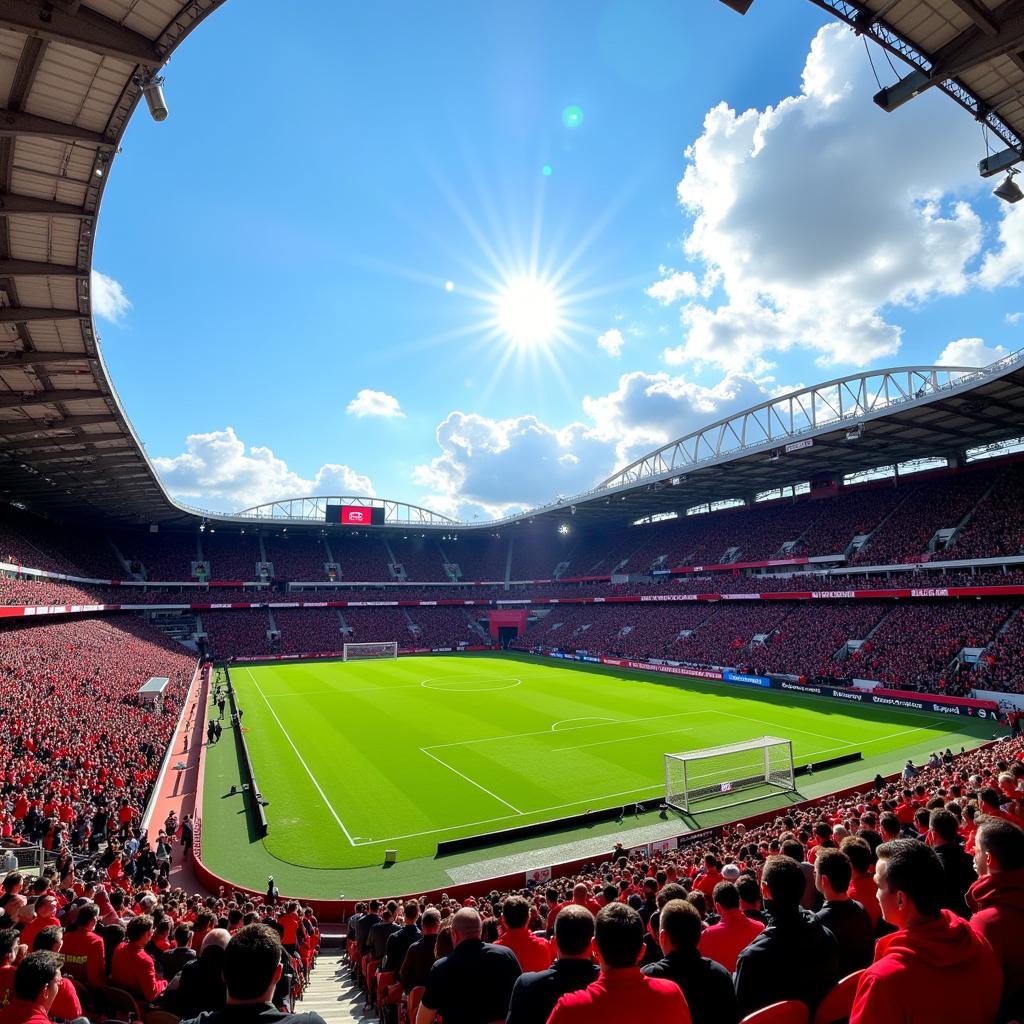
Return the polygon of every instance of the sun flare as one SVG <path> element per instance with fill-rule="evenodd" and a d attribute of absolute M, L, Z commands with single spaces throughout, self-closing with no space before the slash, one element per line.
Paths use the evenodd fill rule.
<path fill-rule="evenodd" d="M 536 277 L 517 277 L 507 281 L 495 297 L 495 318 L 498 329 L 513 345 L 523 348 L 535 348 L 549 345 L 562 330 L 561 303 L 557 292 L 552 285 Z"/>

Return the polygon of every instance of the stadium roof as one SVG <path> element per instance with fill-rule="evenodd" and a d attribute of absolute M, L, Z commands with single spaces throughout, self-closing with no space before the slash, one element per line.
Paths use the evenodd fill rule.
<path fill-rule="evenodd" d="M 62 517 L 101 516 L 141 520 L 187 518 L 167 497 L 120 403 L 102 361 L 92 315 L 90 279 L 97 216 L 109 166 L 149 76 L 156 72 L 183 38 L 224 0 L 0 0 L 0 225 L 0 496 Z"/>
<path fill-rule="evenodd" d="M 111 160 L 146 86 L 178 44 L 224 0 L 0 0 L 0 280 L 0 500 L 14 501 L 61 519 L 195 525 L 201 513 L 171 501 L 120 404 L 103 362 L 92 318 L 90 279 L 97 216 Z M 914 368 L 859 375 L 786 396 L 679 440 L 631 466 L 586 495 L 553 503 L 526 516 L 572 514 L 593 520 L 634 518 L 734 496 L 744 497 L 818 474 L 849 472 L 929 454 L 951 454 L 1021 433 L 1024 420 L 1024 360 L 1014 356 L 979 374 L 957 378 L 946 368 Z M 813 0 L 906 59 L 928 77 L 885 92 L 888 106 L 932 85 L 943 88 L 984 119 L 1008 147 L 1019 146 L 1024 123 L 1024 0 L 992 5 L 982 0 Z M 209 518 L 253 524 L 253 519 L 206 514 Z M 856 442 L 845 435 L 860 423 L 865 431 Z M 725 0 L 736 8 L 750 7 L 748 0 Z"/>
<path fill-rule="evenodd" d="M 995 138 L 994 153 L 979 166 L 985 176 L 998 173 L 1022 159 L 1024 134 L 1024 0 L 810 0 L 905 62 L 897 81 L 879 90 L 874 102 L 891 112 L 930 88 L 941 89 L 968 110 L 981 123 L 986 124 Z M 730 7 L 744 14 L 757 0 L 723 0 Z"/>

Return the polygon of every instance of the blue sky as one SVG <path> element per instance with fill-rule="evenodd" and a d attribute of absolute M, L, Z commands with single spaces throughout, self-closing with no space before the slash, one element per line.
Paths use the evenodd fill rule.
<path fill-rule="evenodd" d="M 170 490 L 187 502 L 223 512 L 302 493 L 371 493 L 481 519 L 587 488 L 625 461 L 683 433 L 783 390 L 871 367 L 945 361 L 978 364 L 1021 346 L 1019 280 L 1024 252 L 1024 217 L 992 198 L 974 168 L 985 147 L 977 125 L 942 95 L 927 95 L 889 116 L 870 103 L 877 86 L 863 44 L 805 0 L 762 0 L 742 19 L 715 0 L 658 0 L 360 5 L 324 0 L 235 0 L 198 28 L 165 69 L 170 119 L 159 126 L 140 110 L 127 133 L 104 200 L 95 264 L 106 279 L 96 293 L 104 353 L 125 407 Z M 508 335 L 535 312 L 555 301 L 555 335 L 538 346 Z M 874 64 L 884 83 L 896 77 L 877 50 Z"/>

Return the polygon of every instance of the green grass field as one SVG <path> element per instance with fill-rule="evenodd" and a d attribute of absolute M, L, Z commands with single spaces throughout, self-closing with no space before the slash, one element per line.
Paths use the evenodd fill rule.
<path fill-rule="evenodd" d="M 307 888 L 311 869 L 329 869 L 334 896 L 340 870 L 381 865 L 385 848 L 397 848 L 401 863 L 433 857 L 439 840 L 492 831 L 659 796 L 664 790 L 663 753 L 719 745 L 770 734 L 792 739 L 797 764 L 859 750 L 865 755 L 852 781 L 868 780 L 879 767 L 897 769 L 906 756 L 945 746 L 974 745 L 992 735 L 992 724 L 885 709 L 854 707 L 808 697 L 507 655 L 463 655 L 348 664 L 330 661 L 233 667 L 232 675 L 260 788 L 268 801 L 269 833 L 262 842 L 239 831 L 245 816 L 240 799 L 223 795 L 240 777 L 230 729 L 208 753 L 203 836 L 204 857 L 213 870 L 247 884 L 260 884 L 276 864 L 301 867 Z M 837 776 L 825 789 L 850 783 Z"/>

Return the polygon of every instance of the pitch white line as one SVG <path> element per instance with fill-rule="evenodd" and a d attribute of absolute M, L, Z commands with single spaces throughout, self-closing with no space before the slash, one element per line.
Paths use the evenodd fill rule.
<path fill-rule="evenodd" d="M 548 729 L 516 734 L 510 734 L 431 745 L 423 750 L 431 750 L 489 742 L 518 739 L 534 736 L 551 735 L 552 729 Z M 706 710 L 652 716 L 623 720 L 612 720 L 614 724 L 625 725 L 649 721 L 655 721 L 706 714 Z M 560 732 L 567 732 L 604 727 L 608 723 L 599 723 L 595 725 L 578 726 L 570 729 L 558 730 Z"/>
<path fill-rule="evenodd" d="M 563 720 L 560 720 L 552 724 L 551 729 L 552 732 L 558 732 L 558 726 L 578 721 L 586 721 L 618 724 L 620 720 L 596 716 L 580 716 L 580 717 Z"/>
<path fill-rule="evenodd" d="M 430 752 L 429 749 L 420 747 L 421 752 L 425 754 L 441 765 L 454 773 L 480 790 L 508 807 L 518 815 L 526 813 L 521 811 L 513 805 L 449 764 Z"/>
<path fill-rule="evenodd" d="M 681 728 L 679 729 L 669 730 L 658 732 L 589 743 L 572 746 L 558 748 L 554 748 L 551 752 L 557 752 L 582 749 L 604 745 L 641 740 L 654 737 L 669 735 L 673 735 L 684 732 L 692 732 L 693 728 Z"/>
<path fill-rule="evenodd" d="M 249 669 L 246 670 L 253 684 L 265 702 L 269 710 L 308 776 L 317 790 L 334 819 L 351 845 L 357 845 L 348 831 L 305 761 L 288 732 L 283 725 L 263 691 Z"/>

